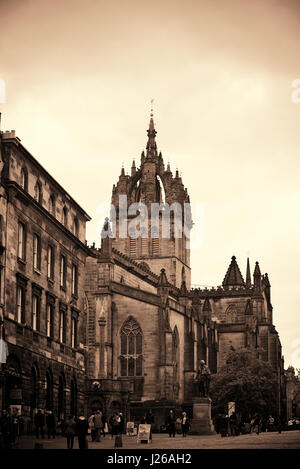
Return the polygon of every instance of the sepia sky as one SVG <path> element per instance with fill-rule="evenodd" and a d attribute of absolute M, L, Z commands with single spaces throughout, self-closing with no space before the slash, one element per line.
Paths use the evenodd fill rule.
<path fill-rule="evenodd" d="M 204 206 L 203 220 L 193 219 L 203 227 L 204 241 L 192 254 L 192 284 L 216 286 L 222 283 L 232 255 L 236 257 L 245 278 L 247 255 L 250 259 L 252 273 L 256 259 L 260 262 L 261 271 L 269 273 L 274 311 L 274 322 L 281 338 L 286 367 L 291 364 L 300 369 L 300 173 L 300 105 L 292 101 L 292 82 L 300 76 L 300 2 L 296 0 L 150 0 L 0 0 L 0 78 L 6 83 L 6 102 L 1 104 L 2 130 L 14 129 L 24 145 L 92 217 L 87 229 L 87 242 L 99 244 L 102 221 L 101 204 L 110 201 L 112 185 L 117 182 L 123 164 L 129 172 L 133 157 L 139 165 L 141 151 L 145 148 L 151 101 L 154 97 L 154 116 L 158 148 L 173 172 L 178 168 L 188 189 L 193 207 Z"/>

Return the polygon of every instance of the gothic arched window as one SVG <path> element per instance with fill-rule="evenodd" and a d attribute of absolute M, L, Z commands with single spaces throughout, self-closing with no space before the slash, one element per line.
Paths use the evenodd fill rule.
<path fill-rule="evenodd" d="M 142 376 L 142 331 L 138 323 L 131 317 L 126 320 L 121 329 L 120 334 L 120 353 L 120 376 Z"/>

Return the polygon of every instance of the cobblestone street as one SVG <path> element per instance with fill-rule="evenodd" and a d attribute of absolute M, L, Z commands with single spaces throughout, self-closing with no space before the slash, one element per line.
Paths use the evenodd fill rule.
<path fill-rule="evenodd" d="M 122 439 L 124 449 L 175 449 L 179 450 L 184 449 L 300 449 L 300 431 L 287 431 L 280 434 L 274 432 L 270 433 L 252 434 L 242 435 L 235 437 L 227 437 L 223 438 L 219 435 L 205 436 L 189 436 L 185 438 L 178 434 L 174 439 L 165 434 L 154 434 L 152 444 L 145 444 L 137 443 L 136 438 L 123 435 Z M 33 437 L 22 437 L 18 445 L 19 449 L 33 449 L 36 442 L 43 444 L 43 449 L 66 449 L 66 438 L 59 436 L 55 439 L 51 439 L 37 440 Z M 91 442 L 89 436 L 88 441 L 89 449 L 114 449 L 114 440 L 107 436 L 98 443 Z M 75 437 L 74 449 L 78 449 L 78 441 Z M 118 451 L 123 449 L 119 447 Z"/>

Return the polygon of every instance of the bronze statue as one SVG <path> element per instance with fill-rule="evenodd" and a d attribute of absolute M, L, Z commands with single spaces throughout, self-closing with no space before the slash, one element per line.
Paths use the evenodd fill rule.
<path fill-rule="evenodd" d="M 209 391 L 209 387 L 210 383 L 211 373 L 208 366 L 206 365 L 204 360 L 200 360 L 200 366 L 197 372 L 195 379 L 195 383 L 196 383 L 198 388 L 197 390 L 199 394 L 200 397 L 208 397 Z"/>

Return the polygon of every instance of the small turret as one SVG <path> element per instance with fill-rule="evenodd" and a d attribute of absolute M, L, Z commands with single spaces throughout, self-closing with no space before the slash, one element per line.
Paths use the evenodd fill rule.
<path fill-rule="evenodd" d="M 230 265 L 228 269 L 222 284 L 225 287 L 244 286 L 245 284 L 244 280 L 241 273 L 238 265 L 236 261 L 236 257 L 232 256 Z"/>

